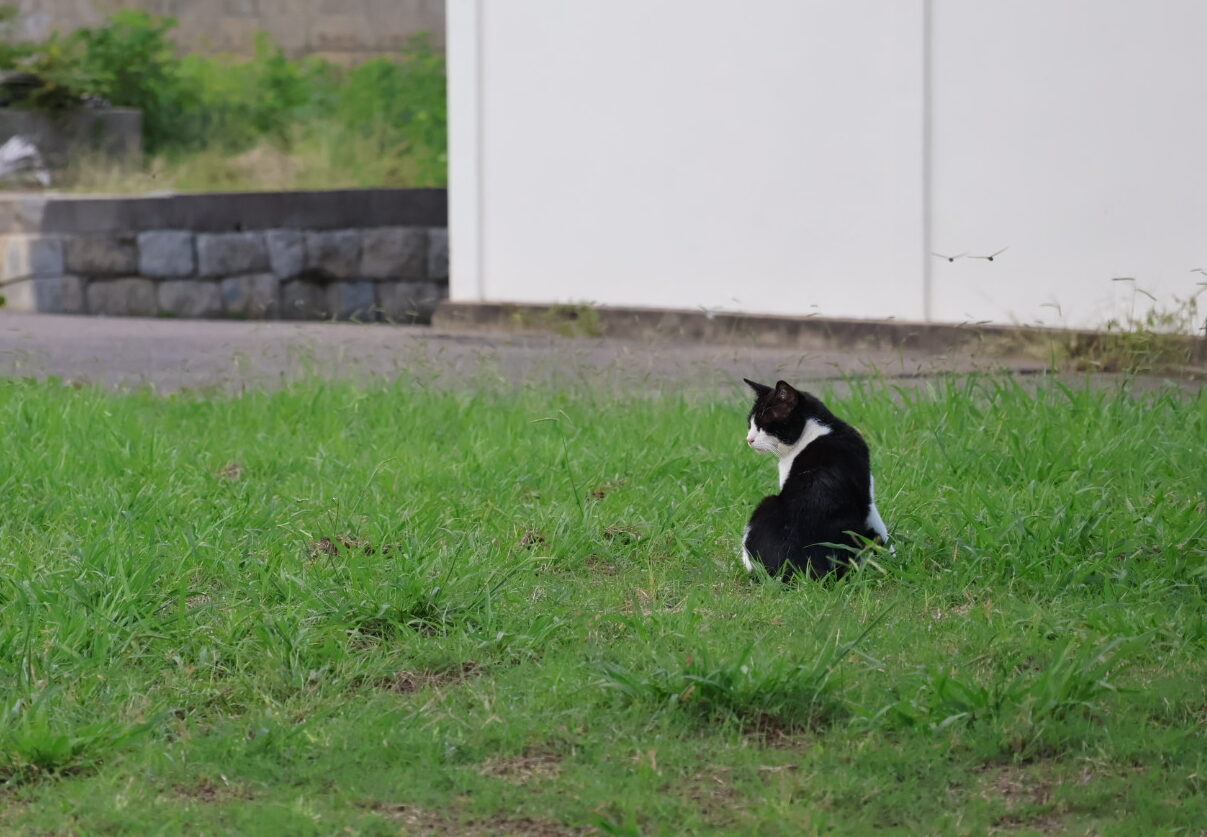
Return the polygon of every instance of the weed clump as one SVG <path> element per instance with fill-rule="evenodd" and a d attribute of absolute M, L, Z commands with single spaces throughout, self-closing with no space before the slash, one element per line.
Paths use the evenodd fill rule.
<path fill-rule="evenodd" d="M 750 645 L 738 655 L 723 655 L 700 651 L 683 658 L 667 658 L 645 671 L 608 662 L 601 667 L 599 686 L 617 693 L 630 704 L 644 705 L 662 712 L 683 712 L 698 721 L 735 723 L 740 728 L 761 731 L 778 729 L 789 731 L 824 727 L 846 714 L 835 672 L 844 659 L 850 655 L 871 627 L 852 642 L 841 642 L 837 634 L 822 644 L 810 660 L 795 661 L 782 654 L 763 653 Z"/>

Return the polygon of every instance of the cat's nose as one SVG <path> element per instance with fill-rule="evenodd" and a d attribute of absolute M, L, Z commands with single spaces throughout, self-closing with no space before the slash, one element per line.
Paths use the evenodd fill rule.
<path fill-rule="evenodd" d="M 747 437 L 746 440 L 749 445 L 753 446 L 755 441 L 756 440 L 752 437 Z"/>

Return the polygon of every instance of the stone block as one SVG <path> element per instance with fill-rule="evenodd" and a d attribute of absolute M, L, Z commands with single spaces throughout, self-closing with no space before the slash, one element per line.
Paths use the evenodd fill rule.
<path fill-rule="evenodd" d="M 0 237 L 0 247 L 3 251 L 3 258 L 0 262 L 0 280 L 13 280 L 38 277 L 56 277 L 64 274 L 65 266 L 63 242 L 58 236 L 48 236 L 33 234 L 14 234 Z"/>
<path fill-rule="evenodd" d="M 334 231 L 306 231 L 305 236 L 306 260 L 306 271 L 328 279 L 354 278 L 358 276 L 360 264 L 361 238 L 358 230 L 336 230 Z"/>
<path fill-rule="evenodd" d="M 264 319 L 277 317 L 280 312 L 281 283 L 276 273 L 265 273 L 226 278 L 221 281 L 221 293 L 227 314 L 242 315 L 252 319 Z"/>
<path fill-rule="evenodd" d="M 190 231 L 165 230 L 140 233 L 137 239 L 139 254 L 139 275 L 146 277 L 184 277 L 194 275 L 196 264 L 193 235 Z"/>
<path fill-rule="evenodd" d="M 269 269 L 268 253 L 263 232 L 235 232 L 229 233 L 198 234 L 196 238 L 198 267 L 199 275 L 207 277 L 221 277 L 263 272 Z"/>
<path fill-rule="evenodd" d="M 377 304 L 380 317 L 386 321 L 396 323 L 429 323 L 437 305 L 447 297 L 447 284 L 430 281 L 402 281 L 400 282 L 377 282 Z"/>
<path fill-rule="evenodd" d="M 435 280 L 446 280 L 449 276 L 449 259 L 448 232 L 447 228 L 433 228 L 428 230 L 428 263 L 427 278 Z"/>
<path fill-rule="evenodd" d="M 138 272 L 138 250 L 136 238 L 132 233 L 112 235 L 97 235 L 71 236 L 65 239 L 65 268 L 68 273 L 87 276 L 129 276 Z"/>
<path fill-rule="evenodd" d="M 265 235 L 271 271 L 282 279 L 292 278 L 301 274 L 305 267 L 305 240 L 301 231 L 290 229 L 268 230 Z"/>
<path fill-rule="evenodd" d="M 326 287 L 322 284 L 305 280 L 290 280 L 281 285 L 281 315 L 287 319 L 320 319 L 328 316 Z"/>
<path fill-rule="evenodd" d="M 364 230 L 361 235 L 361 264 L 359 273 L 361 277 L 381 279 L 425 279 L 427 248 L 427 233 L 421 228 L 383 227 Z"/>
<path fill-rule="evenodd" d="M 16 282 L 3 288 L 4 306 L 6 310 L 46 313 L 84 313 L 84 282 L 80 277 L 70 276 L 55 276 L 34 278 Z"/>
<path fill-rule="evenodd" d="M 343 320 L 376 321 L 376 301 L 373 281 L 342 281 L 329 284 L 327 288 L 328 311 L 334 318 Z"/>
<path fill-rule="evenodd" d="M 220 316 L 223 311 L 218 282 L 212 281 L 181 279 L 170 279 L 157 282 L 157 298 L 159 313 L 188 318 L 208 318 Z"/>
<path fill-rule="evenodd" d="M 117 316 L 153 316 L 158 312 L 155 282 L 141 277 L 129 277 L 114 279 L 89 281 L 85 294 L 88 313 Z"/>

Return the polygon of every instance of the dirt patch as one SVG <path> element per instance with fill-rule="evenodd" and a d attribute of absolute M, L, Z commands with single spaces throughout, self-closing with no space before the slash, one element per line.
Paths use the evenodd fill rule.
<path fill-rule="evenodd" d="M 6 788 L 0 784 L 0 826 L 6 826 L 29 812 L 33 804 L 18 798 L 18 792 L 13 788 Z"/>
<path fill-rule="evenodd" d="M 244 471 L 243 466 L 239 463 L 232 461 L 223 466 L 216 474 L 218 478 L 232 482 L 236 482 L 242 478 Z"/>
<path fill-rule="evenodd" d="M 441 837 L 445 835 L 471 835 L 475 837 L 502 835 L 513 835 L 517 837 L 573 837 L 598 833 L 596 829 L 576 828 L 548 819 L 502 814 L 467 820 L 462 820 L 449 813 L 432 811 L 414 805 L 373 802 L 365 806 L 376 813 L 402 826 L 407 834 Z"/>
<path fill-rule="evenodd" d="M 621 478 L 614 481 L 605 482 L 593 489 L 588 494 L 589 498 L 595 500 L 601 500 L 620 487 L 627 483 L 627 478 Z"/>
<path fill-rule="evenodd" d="M 343 551 L 360 551 L 367 555 L 372 555 L 376 553 L 376 548 L 368 541 L 352 536 L 345 535 L 334 538 L 322 537 L 313 542 L 310 546 L 309 551 L 312 558 L 322 555 L 334 556 Z M 388 546 L 382 549 L 382 555 L 388 555 L 390 551 Z"/>
<path fill-rule="evenodd" d="M 812 741 L 812 735 L 821 724 L 811 726 L 802 722 L 788 722 L 776 717 L 765 715 L 760 715 L 747 722 L 743 737 L 753 746 L 776 750 L 797 751 L 808 749 Z"/>
<path fill-rule="evenodd" d="M 748 802 L 733 786 L 729 767 L 715 766 L 694 774 L 673 789 L 673 793 L 680 798 L 690 800 L 707 822 L 717 826 L 731 825 L 739 819 Z"/>
<path fill-rule="evenodd" d="M 467 661 L 451 668 L 439 670 L 400 671 L 376 683 L 377 688 L 398 694 L 412 694 L 426 688 L 440 688 L 458 684 L 482 672 L 482 667 L 475 662 Z"/>
<path fill-rule="evenodd" d="M 171 795 L 178 799 L 207 803 L 219 803 L 236 799 L 241 800 L 251 799 L 253 795 L 249 789 L 240 785 L 234 785 L 222 779 L 214 779 L 210 777 L 203 777 L 190 784 L 176 784 L 171 786 Z"/>
<path fill-rule="evenodd" d="M 560 775 L 562 758 L 560 754 L 544 750 L 526 750 L 520 755 L 505 757 L 493 757 L 484 762 L 479 771 L 482 775 L 494 777 L 518 786 L 538 784 L 556 779 Z"/>
<path fill-rule="evenodd" d="M 997 819 L 990 828 L 988 834 L 1000 834 L 1023 830 L 1048 835 L 1065 834 L 1067 831 L 1062 819 L 1055 815 L 1044 815 L 1033 817 L 1020 816 L 1011 814 Z"/>
<path fill-rule="evenodd" d="M 621 545 L 630 545 L 638 542 L 644 537 L 644 533 L 637 527 L 617 524 L 606 527 L 602 532 L 604 539 Z"/>
<path fill-rule="evenodd" d="M 546 538 L 538 531 L 529 529 L 525 531 L 516 544 L 521 548 L 530 549 L 546 546 L 547 542 Z"/>
<path fill-rule="evenodd" d="M 622 606 L 620 613 L 627 616 L 639 612 L 646 617 L 656 612 L 667 613 L 679 613 L 684 610 L 683 603 L 675 604 L 670 601 L 659 602 L 655 594 L 640 588 L 635 588 L 635 600 L 628 601 Z M 702 609 L 698 613 L 706 613 Z"/>
<path fill-rule="evenodd" d="M 596 554 L 590 554 L 585 560 L 586 566 L 594 572 L 605 575 L 615 575 L 618 571 L 617 567 L 606 559 Z"/>
<path fill-rule="evenodd" d="M 1063 823 L 1059 813 L 1053 810 L 1026 810 L 1031 809 L 1052 809 L 1053 790 L 1063 783 L 1061 779 L 1043 775 L 1042 771 L 1017 765 L 1004 765 L 985 769 L 982 773 L 983 778 L 979 794 L 983 799 L 1000 802 L 1006 810 L 1005 814 L 995 818 L 992 831 L 1000 833 L 1025 829 L 1047 834 L 1063 833 Z M 1089 776 L 1085 773 L 1082 783 L 1089 782 Z"/>

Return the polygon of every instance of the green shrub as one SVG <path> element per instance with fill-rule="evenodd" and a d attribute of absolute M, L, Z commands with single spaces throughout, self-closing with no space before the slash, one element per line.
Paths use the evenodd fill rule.
<path fill-rule="evenodd" d="M 39 44 L 0 43 L 0 68 L 21 67 L 41 77 L 45 84 L 21 105 L 59 112 L 92 98 L 142 110 L 144 150 L 150 155 L 178 161 L 193 155 L 232 157 L 265 144 L 284 154 L 300 153 L 320 181 L 334 177 L 345 185 L 387 184 L 441 186 L 447 182 L 447 116 L 444 60 L 424 35 L 414 38 L 396 59 L 377 58 L 348 70 L 319 59 L 291 60 L 261 32 L 251 60 L 194 55 L 177 57 L 170 35 L 177 21 L 135 10 L 120 10 L 99 27 L 81 29 L 67 36 L 55 34 Z M 16 12 L 0 6 L 0 35 L 10 28 Z"/>
<path fill-rule="evenodd" d="M 188 56 L 180 61 L 179 74 L 186 87 L 195 91 L 197 104 L 184 114 L 172 146 L 176 150 L 213 146 L 232 151 L 242 150 L 264 139 L 285 147 L 291 144 L 299 127 L 329 119 L 339 92 L 339 78 L 335 68 L 325 62 L 316 60 L 291 61 L 262 33 L 257 38 L 254 58 L 240 63 L 201 56 Z"/>
<path fill-rule="evenodd" d="M 89 84 L 88 93 L 102 97 L 114 105 L 142 109 L 144 142 L 148 151 L 154 152 L 171 144 L 178 136 L 178 121 L 182 113 L 196 106 L 196 93 L 184 84 L 168 33 L 177 24 L 173 18 L 160 18 L 138 10 L 120 10 L 112 15 L 103 27 L 79 30 L 69 37 L 79 43 L 82 74 Z"/>
<path fill-rule="evenodd" d="M 349 71 L 343 80 L 337 98 L 337 119 L 347 130 L 361 134 L 395 134 L 409 155 L 416 157 L 423 169 L 424 179 L 443 182 L 447 163 L 447 107 L 445 66 L 443 57 L 436 53 L 425 36 L 417 36 L 409 44 L 400 63 L 384 59 L 371 60 Z"/>
<path fill-rule="evenodd" d="M 0 6 L 0 70 L 6 70 L 14 68 L 20 60 L 28 56 L 32 49 L 32 45 L 19 43 L 14 40 L 12 33 L 13 26 L 19 12 L 14 6 Z"/>

